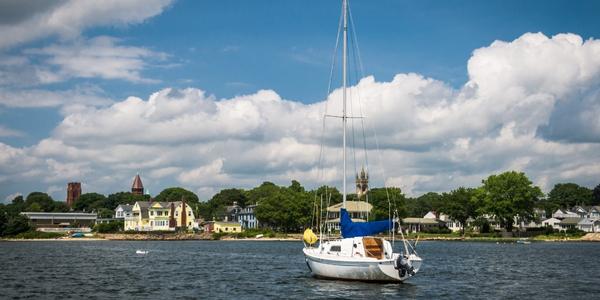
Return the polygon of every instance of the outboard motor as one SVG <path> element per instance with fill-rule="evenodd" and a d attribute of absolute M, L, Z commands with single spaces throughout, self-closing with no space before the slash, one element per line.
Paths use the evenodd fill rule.
<path fill-rule="evenodd" d="M 411 276 L 415 274 L 414 269 L 409 263 L 408 258 L 405 256 L 399 256 L 396 261 L 395 264 L 395 269 L 397 269 L 401 278 L 404 277 L 407 273 Z"/>

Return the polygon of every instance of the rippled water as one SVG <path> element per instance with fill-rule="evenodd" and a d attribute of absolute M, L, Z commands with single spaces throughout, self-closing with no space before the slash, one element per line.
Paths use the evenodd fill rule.
<path fill-rule="evenodd" d="M 420 242 L 418 251 L 425 261 L 418 275 L 405 284 L 378 284 L 314 279 L 310 276 L 302 255 L 300 242 L 203 241 L 164 242 L 156 241 L 89 241 L 49 242 L 0 242 L 0 298 L 144 298 L 189 298 L 218 299 L 291 298 L 301 299 L 310 298 L 368 299 L 383 298 L 465 299 L 474 298 L 532 299 L 553 298 L 595 298 L 600 296 L 600 243 L 533 243 L 528 245 L 462 242 Z M 149 250 L 148 255 L 136 255 L 136 249 Z"/>

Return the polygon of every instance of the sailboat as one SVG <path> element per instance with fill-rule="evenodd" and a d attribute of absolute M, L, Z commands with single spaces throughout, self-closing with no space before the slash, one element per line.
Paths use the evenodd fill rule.
<path fill-rule="evenodd" d="M 336 239 L 324 238 L 322 224 L 320 228 L 320 238 L 309 228 L 304 233 L 304 245 L 303 251 L 308 268 L 314 277 L 322 278 L 348 280 L 390 282 L 402 282 L 415 275 L 420 269 L 422 261 L 411 244 L 402 235 L 403 251 L 395 254 L 392 242 L 375 235 L 387 231 L 394 233 L 397 229 L 395 219 L 366 222 L 353 221 L 347 209 L 347 196 L 346 187 L 347 183 L 346 148 L 347 139 L 346 135 L 348 116 L 346 109 L 347 86 L 348 18 L 349 9 L 347 0 L 342 0 L 343 28 L 343 58 L 342 69 L 343 109 L 341 119 L 343 123 L 343 182 L 342 203 L 339 213 L 339 221 L 341 238 Z"/>

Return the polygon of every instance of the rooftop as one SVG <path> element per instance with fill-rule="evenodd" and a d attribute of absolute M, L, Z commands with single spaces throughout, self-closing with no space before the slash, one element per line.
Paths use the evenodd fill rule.
<path fill-rule="evenodd" d="M 369 212 L 373 209 L 371 204 L 364 201 L 346 201 L 346 210 L 349 212 Z M 342 207 L 342 203 L 338 203 L 328 207 L 327 210 L 329 212 L 339 212 L 340 208 Z"/>

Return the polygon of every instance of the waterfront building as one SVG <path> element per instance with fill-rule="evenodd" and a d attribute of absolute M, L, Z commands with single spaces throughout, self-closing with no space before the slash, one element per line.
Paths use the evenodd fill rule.
<path fill-rule="evenodd" d="M 553 228 L 554 229 L 560 230 L 562 228 L 558 225 L 561 221 L 560 219 L 554 218 L 550 218 L 541 222 L 541 223 L 543 227 L 549 226 Z"/>
<path fill-rule="evenodd" d="M 227 222 L 234 221 L 238 221 L 238 214 L 241 212 L 242 208 L 235 200 L 232 205 L 228 206 L 225 207 L 225 214 L 219 217 L 219 219 L 224 221 Z"/>
<path fill-rule="evenodd" d="M 581 219 L 582 218 L 576 217 L 568 217 L 561 220 L 561 222 L 557 225 L 559 225 L 561 230 L 575 229 Z"/>
<path fill-rule="evenodd" d="M 66 203 L 68 207 L 72 207 L 74 203 L 78 200 L 82 193 L 81 184 L 80 182 L 69 182 L 67 186 L 67 196 Z"/>
<path fill-rule="evenodd" d="M 78 231 L 87 232 L 91 231 L 91 227 L 94 225 L 98 215 L 94 213 L 79 213 L 71 212 L 67 213 L 49 212 L 23 212 L 20 214 L 27 217 L 30 221 L 30 225 L 34 227 L 39 231 L 55 232 Z"/>
<path fill-rule="evenodd" d="M 243 229 L 254 229 L 258 228 L 258 220 L 256 219 L 255 210 L 257 206 L 258 205 L 249 205 L 241 209 L 237 216 L 237 219 Z"/>
<path fill-rule="evenodd" d="M 143 184 L 139 175 L 138 173 L 134 178 L 131 190 L 131 193 L 134 195 L 143 195 L 144 193 L 144 189 Z"/>
<path fill-rule="evenodd" d="M 132 213 L 133 205 L 127 204 L 119 204 L 115 210 L 114 218 L 123 220 L 128 217 L 132 217 Z"/>
<path fill-rule="evenodd" d="M 443 228 L 445 227 L 446 223 L 435 218 L 425 218 L 410 217 L 402 219 L 403 229 L 413 233 L 417 232 L 426 231 Z"/>
<path fill-rule="evenodd" d="M 442 213 L 439 213 L 439 218 L 436 213 L 432 211 L 430 211 L 422 218 L 437 220 L 444 223 L 444 226 L 451 230 L 453 232 L 458 232 L 462 230 L 462 227 L 460 222 L 452 219 L 447 215 Z M 472 221 L 473 223 L 473 219 L 469 218 L 466 225 L 464 226 L 467 227 Z"/>
<path fill-rule="evenodd" d="M 594 233 L 596 232 L 600 232 L 600 219 L 595 219 L 583 218 L 578 222 L 577 227 L 578 229 L 583 231 L 586 232 L 590 232 Z"/>
<path fill-rule="evenodd" d="M 553 218 L 562 219 L 560 220 L 567 218 L 577 218 L 581 217 L 576 213 L 568 210 L 557 209 L 552 215 Z"/>
<path fill-rule="evenodd" d="M 204 232 L 207 233 L 237 233 L 242 232 L 242 228 L 240 223 L 236 222 L 211 221 L 204 223 Z"/>
<path fill-rule="evenodd" d="M 353 222 L 365 222 L 368 216 L 372 209 L 372 205 L 370 203 L 363 201 L 346 201 L 346 209 L 350 216 Z M 340 219 L 340 209 L 343 203 L 339 203 L 328 207 L 327 210 L 327 216 L 326 227 L 328 232 L 333 230 L 340 231 L 340 224 L 339 226 Z"/>
<path fill-rule="evenodd" d="M 593 219 L 600 219 L 600 206 L 592 206 L 589 211 L 588 218 Z"/>
<path fill-rule="evenodd" d="M 125 230 L 144 231 L 159 231 L 168 230 L 173 231 L 179 228 L 185 228 L 190 229 L 194 227 L 195 221 L 195 217 L 191 206 L 183 201 L 168 202 L 146 201 L 138 201 L 132 206 L 131 216 L 124 218 L 124 224 Z"/>

